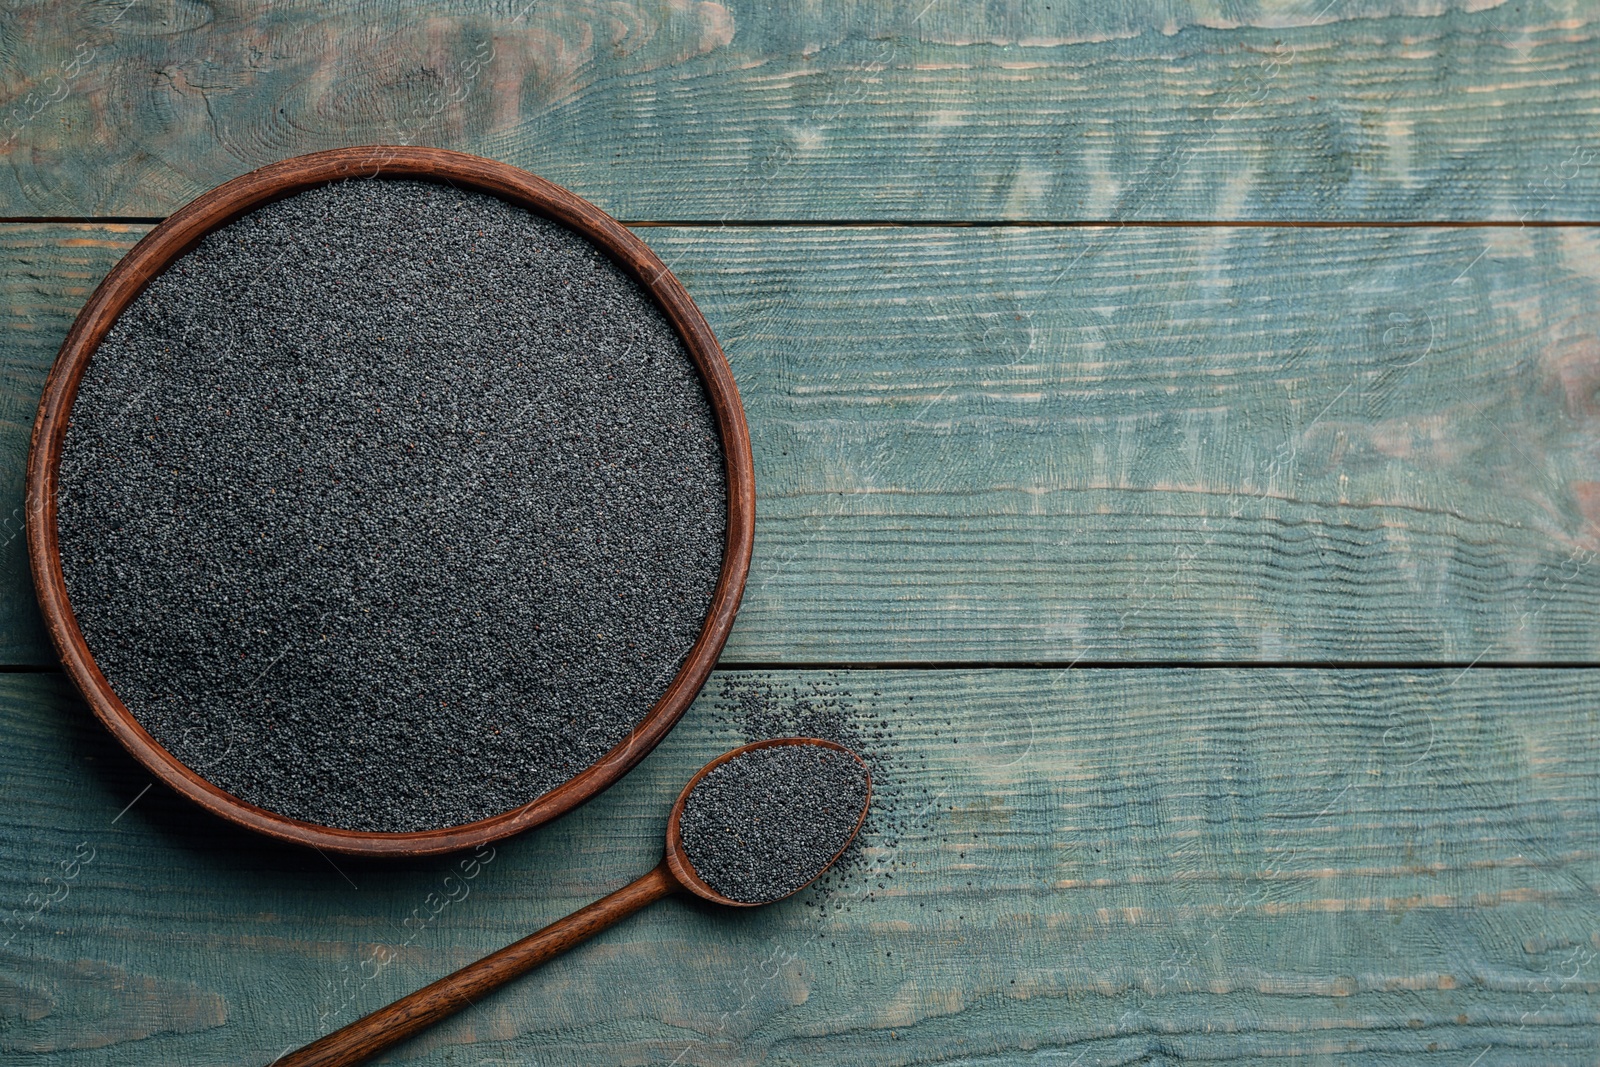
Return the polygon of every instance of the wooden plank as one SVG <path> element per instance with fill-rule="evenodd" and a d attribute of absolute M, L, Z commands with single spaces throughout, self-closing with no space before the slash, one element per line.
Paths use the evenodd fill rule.
<path fill-rule="evenodd" d="M 398 141 L 458 148 L 525 166 L 633 219 L 1600 219 L 1600 151 L 1592 138 L 1600 112 L 1595 9 L 1582 3 L 1392 0 L 1220 6 L 1212 0 L 997 6 L 905 0 L 894 4 L 729 5 L 668 0 L 571 6 L 531 0 L 380 2 L 353 13 L 308 0 L 212 3 L 12 0 L 0 51 L 0 216 L 161 216 L 226 178 L 296 153 L 351 144 Z"/>
<path fill-rule="evenodd" d="M 1309 658 L 1594 658 L 1595 530 L 1586 503 L 1593 478 L 1593 295 L 1598 260 L 1592 235 L 1437 231 L 1122 231 L 838 232 L 711 234 L 648 232 L 696 292 L 706 292 L 755 411 L 763 525 L 743 629 L 730 655 L 760 660 Z"/>
<path fill-rule="evenodd" d="M 1160 669 L 1083 671 L 933 671 L 719 676 L 671 738 L 626 781 L 564 821 L 503 845 L 477 870 L 450 859 L 396 866 L 333 863 L 243 836 L 155 789 L 53 675 L 0 676 L 1 904 L 13 923 L 0 958 L 0 1049 L 41 1065 L 257 1063 L 593 899 L 654 863 L 669 801 L 696 766 L 741 739 L 726 718 L 754 685 L 818 690 L 895 743 L 879 786 L 894 797 L 893 832 L 875 831 L 865 868 L 828 896 L 738 915 L 666 901 L 395 1054 L 399 1063 L 994 1063 L 1036 1058 L 1090 1064 L 1200 1059 L 1235 1064 L 1590 1064 L 1600 1052 L 1600 924 L 1592 886 L 1600 875 L 1600 675 L 1588 670 L 1365 671 Z M 410 919 L 448 890 L 458 897 L 425 923 Z"/>
<path fill-rule="evenodd" d="M 1600 650 L 1597 473 L 1600 243 L 1595 231 L 1188 229 L 644 232 L 708 307 L 749 398 L 762 504 L 751 590 L 730 656 L 749 661 L 1212 659 L 1593 660 Z"/>
<path fill-rule="evenodd" d="M 760 499 L 753 575 L 726 658 L 734 662 L 1333 660 L 1594 662 L 1600 652 L 1600 406 L 1600 235 L 1591 230 L 985 229 L 784 228 L 639 229 L 687 284 L 729 352 L 751 422 Z M 141 228 L 34 224 L 0 227 L 1 343 L 8 384 L 0 399 L 0 513 L 19 507 L 27 424 L 41 381 L 77 305 Z M 1 549 L 0 663 L 50 663 L 30 599 L 20 536 Z"/>

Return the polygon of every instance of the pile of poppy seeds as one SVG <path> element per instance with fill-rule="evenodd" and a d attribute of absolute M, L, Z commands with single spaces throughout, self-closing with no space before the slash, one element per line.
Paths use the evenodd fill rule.
<path fill-rule="evenodd" d="M 891 698 L 872 683 L 875 672 L 799 672 L 781 678 L 762 672 L 722 672 L 707 702 L 713 720 L 727 736 L 730 745 L 781 737 L 812 737 L 832 741 L 853 751 L 866 763 L 871 775 L 871 802 L 864 826 L 842 854 L 800 898 L 805 907 L 830 915 L 870 904 L 908 870 L 908 856 L 932 833 L 939 803 L 936 791 L 943 781 L 931 768 L 926 747 L 902 744 L 895 724 L 917 720 L 937 738 L 953 724 L 948 715 L 919 705 L 911 694 Z M 833 935 L 832 927 L 822 924 L 816 936 L 826 939 Z"/>
<path fill-rule="evenodd" d="M 487 195 L 421 181 L 386 179 L 333 183 L 277 201 L 218 229 L 156 278 L 120 317 L 91 359 L 77 394 L 59 468 L 58 524 L 63 572 L 74 613 L 96 662 L 129 711 L 178 759 L 237 798 L 287 816 L 355 831 L 412 831 L 458 825 L 515 808 L 569 779 L 626 738 L 669 685 L 701 630 L 721 568 L 726 529 L 725 460 L 711 404 L 681 340 L 645 291 L 588 241 L 563 226 Z"/>
<path fill-rule="evenodd" d="M 816 878 L 850 842 L 863 818 L 869 795 L 868 769 L 850 753 L 812 744 L 779 744 L 744 752 L 709 771 L 686 798 L 679 825 L 684 852 L 700 878 L 722 896 L 745 903 L 765 903 L 786 897 Z"/>

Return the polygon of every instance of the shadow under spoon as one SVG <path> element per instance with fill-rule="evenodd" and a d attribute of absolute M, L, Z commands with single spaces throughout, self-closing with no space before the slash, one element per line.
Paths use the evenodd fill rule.
<path fill-rule="evenodd" d="M 358 1063 L 408 1038 L 646 906 L 679 891 L 725 906 L 748 907 L 779 901 L 810 884 L 839 858 L 863 825 L 870 801 L 871 776 L 860 756 L 840 745 L 817 738 L 785 738 L 758 742 L 726 752 L 696 773 L 676 800 L 668 821 L 663 861 L 646 875 L 568 916 L 314 1042 L 275 1059 L 271 1067 L 333 1067 Z"/>

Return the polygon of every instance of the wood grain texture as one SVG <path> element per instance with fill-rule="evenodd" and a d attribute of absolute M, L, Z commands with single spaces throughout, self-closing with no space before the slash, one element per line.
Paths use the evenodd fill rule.
<path fill-rule="evenodd" d="M 752 576 L 725 658 L 738 662 L 1189 660 L 1594 661 L 1600 653 L 1600 345 L 1600 236 L 1593 230 L 1122 228 L 1051 230 L 796 227 L 708 229 L 651 227 L 638 231 L 684 281 L 729 353 L 751 424 L 760 501 Z M 30 403 L 79 302 L 140 231 L 99 225 L 18 224 L 0 228 L 1 352 L 10 382 L 0 432 L 0 513 L 18 506 Z M 27 588 L 19 538 L 5 545 L 0 645 L 5 663 L 50 663 Z"/>
<path fill-rule="evenodd" d="M 484 854 L 472 869 L 444 859 L 389 866 L 291 852 L 214 821 L 157 788 L 140 798 L 146 779 L 54 675 L 0 676 L 1 916 L 12 917 L 51 875 L 66 892 L 0 949 L 0 1050 L 44 1066 L 259 1063 L 619 887 L 659 859 L 665 811 L 693 769 L 740 739 L 716 718 L 748 683 L 817 685 L 887 723 L 894 769 L 878 777 L 901 832 L 871 837 L 874 877 L 856 879 L 818 908 L 805 900 L 733 914 L 679 901 L 663 902 L 396 1052 L 391 1062 L 424 1064 L 753 1063 L 1132 1063 L 1199 1059 L 1234 1064 L 1590 1064 L 1600 1052 L 1600 919 L 1592 887 L 1600 876 L 1600 682 L 1593 671 L 1158 670 L 861 672 L 720 677 L 669 739 L 621 785 L 571 816 Z M 82 846 L 94 853 L 68 880 L 62 868 Z"/>
<path fill-rule="evenodd" d="M 159 216 L 246 170 L 299 153 L 353 144 L 395 141 L 455 148 L 514 163 L 568 187 L 624 219 L 1558 219 L 1600 219 L 1596 9 L 1584 0 L 1299 0 L 1210 0 L 980 5 L 933 0 L 779 5 L 654 0 L 590 3 L 383 0 L 353 11 L 312 2 L 9 0 L 0 21 L 0 216 Z"/>

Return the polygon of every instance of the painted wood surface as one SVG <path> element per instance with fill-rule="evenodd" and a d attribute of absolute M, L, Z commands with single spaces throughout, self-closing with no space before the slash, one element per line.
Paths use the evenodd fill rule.
<path fill-rule="evenodd" d="M 1600 235 L 1594 230 L 1203 228 L 1198 229 L 642 228 L 638 231 L 681 276 L 729 353 L 750 416 L 760 498 L 753 572 L 726 659 L 736 662 L 1342 660 L 1463 662 L 1593 661 L 1600 652 Z M 14 223 L 0 228 L 0 349 L 8 379 L 0 421 L 0 511 L 6 512 L 0 648 L 11 664 L 50 663 L 27 582 L 18 508 L 31 404 L 78 305 L 142 227 Z"/>
<path fill-rule="evenodd" d="M 1201 1060 L 1240 1064 L 1591 1064 L 1600 1053 L 1600 923 L 1593 887 L 1600 874 L 1600 676 L 1589 670 L 1361 671 L 1159 669 L 721 674 L 667 742 L 622 785 L 570 817 L 478 857 L 394 867 L 329 861 L 247 837 L 155 789 L 51 674 L 0 676 L 0 725 L 7 739 L 1 793 L 0 1058 L 39 1065 L 257 1063 L 511 940 L 647 871 L 659 858 L 666 810 L 690 772 L 741 738 L 725 718 L 753 686 L 797 687 L 849 705 L 867 726 L 887 719 L 893 766 L 878 777 L 894 808 L 870 835 L 869 866 L 831 895 L 735 915 L 675 900 L 658 905 L 397 1052 L 390 1062 L 425 1064 L 1159 1063 Z"/>
<path fill-rule="evenodd" d="M 1600 219 L 1600 87 L 1593 76 L 1600 12 L 1587 0 L 1147 0 L 978 5 L 940 0 L 771 4 L 638 0 L 607 2 L 387 0 L 353 9 L 306 0 L 8 0 L 0 9 L 0 216 L 161 216 L 226 178 L 290 155 L 349 144 L 395 141 L 457 148 L 524 166 L 629 219 L 1310 219 Z"/>
<path fill-rule="evenodd" d="M 19 536 L 22 456 L 40 382 L 78 306 L 145 226 L 47 220 L 155 219 L 236 173 L 304 151 L 374 141 L 445 145 L 522 165 L 637 223 L 791 221 L 795 226 L 641 226 L 638 232 L 683 279 L 728 350 L 750 414 L 760 495 L 753 578 L 725 662 L 785 667 L 721 673 L 658 752 L 608 794 L 558 823 L 484 854 L 402 865 L 339 863 L 244 836 L 149 784 L 52 671 L 0 671 L 0 1060 L 56 1066 L 261 1063 L 618 887 L 655 863 L 669 801 L 695 767 L 744 738 L 735 721 L 756 692 L 846 706 L 891 759 L 866 865 L 828 895 L 742 916 L 669 901 L 398 1052 L 391 1063 L 1127 1064 L 1131 1063 L 1557 1065 L 1600 1061 L 1600 672 L 1487 666 L 1510 661 L 1591 664 L 1600 650 L 1599 228 L 1523 225 L 1600 218 L 1600 10 L 1585 0 L 1154 0 L 989 4 L 918 0 L 792 4 L 384 0 L 344 9 L 297 0 L 0 0 L 0 219 L 0 300 L 0 667 L 48 667 Z M 1082 222 L 1468 222 L 1428 228 L 943 226 L 937 223 Z M 951 669 L 817 672 L 800 665 L 945 662 Z M 1283 660 L 1394 663 L 1385 670 L 1271 667 Z M 1184 669 L 1184 660 L 1238 661 L 1249 669 Z M 1040 660 L 1081 669 L 988 669 Z"/>

